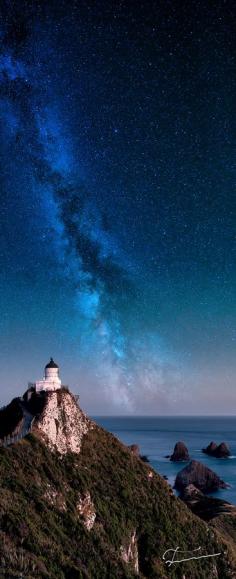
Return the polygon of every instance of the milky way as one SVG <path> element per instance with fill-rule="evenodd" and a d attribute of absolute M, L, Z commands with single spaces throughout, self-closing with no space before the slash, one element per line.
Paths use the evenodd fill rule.
<path fill-rule="evenodd" d="M 234 168 L 232 150 L 233 81 L 235 77 L 231 3 L 221 1 L 214 10 L 197 1 L 181 8 L 176 2 L 141 4 L 120 2 L 109 7 L 103 2 L 44 3 L 39 2 L 3 2 L 1 9 L 0 105 L 1 125 L 1 223 L 0 246 L 1 278 L 1 331 L 2 401 L 21 391 L 27 381 L 36 378 L 48 356 L 53 355 L 60 363 L 64 377 L 80 394 L 85 407 L 92 413 L 123 412 L 133 413 L 230 412 L 232 408 L 235 361 L 235 304 Z"/>

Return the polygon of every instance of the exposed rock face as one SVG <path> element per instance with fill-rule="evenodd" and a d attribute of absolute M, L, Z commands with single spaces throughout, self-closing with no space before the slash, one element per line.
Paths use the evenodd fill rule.
<path fill-rule="evenodd" d="M 45 499 L 53 506 L 54 506 L 59 509 L 57 510 L 63 511 L 61 512 L 66 511 L 66 503 L 62 493 L 59 492 L 52 484 L 48 484 L 46 490 L 44 494 Z"/>
<path fill-rule="evenodd" d="M 209 455 L 219 458 L 225 458 L 230 456 L 231 454 L 229 447 L 225 442 L 223 442 L 217 446 L 218 445 L 214 442 L 212 442 L 204 449 L 202 449 L 203 452 Z"/>
<path fill-rule="evenodd" d="M 131 535 L 130 541 L 126 546 L 122 545 L 120 549 L 121 553 L 121 557 L 124 562 L 127 563 L 131 563 L 133 567 L 136 574 L 139 574 L 139 570 L 138 549 L 136 533 L 135 529 Z"/>
<path fill-rule="evenodd" d="M 77 505 L 77 509 L 82 518 L 82 519 L 87 530 L 91 530 L 94 524 L 96 518 L 96 514 L 93 502 L 92 503 L 91 497 L 89 492 L 87 492 L 84 496 L 80 495 Z"/>
<path fill-rule="evenodd" d="M 171 461 L 189 461 L 190 459 L 189 455 L 188 450 L 184 442 L 178 441 L 175 446 L 174 451 L 170 458 Z"/>
<path fill-rule="evenodd" d="M 66 390 L 58 390 L 56 391 L 47 393 L 44 407 L 40 415 L 35 417 L 32 427 L 32 432 L 41 436 L 52 450 L 55 449 L 62 454 L 69 452 L 80 453 L 82 439 L 89 429 L 93 427 L 93 424 L 80 409 L 73 394 Z"/>
<path fill-rule="evenodd" d="M 227 488 L 227 485 L 210 469 L 198 461 L 192 460 L 186 467 L 179 472 L 176 478 L 175 483 L 175 488 L 182 492 L 187 486 L 191 484 L 193 485 L 203 492 L 209 492 L 214 491 L 221 488 Z"/>

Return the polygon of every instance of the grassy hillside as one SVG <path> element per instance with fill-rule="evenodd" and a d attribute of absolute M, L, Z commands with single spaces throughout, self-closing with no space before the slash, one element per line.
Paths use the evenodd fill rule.
<path fill-rule="evenodd" d="M 84 436 L 80 455 L 68 454 L 62 457 L 58 453 L 53 453 L 33 435 L 29 435 L 18 443 L 0 451 L 0 577 L 32 579 L 39 578 L 65 579 L 82 578 L 100 579 L 135 578 L 134 562 L 125 563 L 121 558 L 122 550 L 126 549 L 135 530 L 139 557 L 139 577 L 162 578 L 166 577 L 194 579 L 232 577 L 225 555 L 215 558 L 191 561 L 167 568 L 162 560 L 165 549 L 178 546 L 183 549 L 194 549 L 200 545 L 207 554 L 222 551 L 222 547 L 212 529 L 192 514 L 182 502 L 174 497 L 166 482 L 157 474 L 150 475 L 151 469 L 132 453 L 113 436 L 97 426 Z M 96 515 L 94 526 L 90 530 L 86 529 L 78 505 L 79 498 L 90 492 Z"/>
<path fill-rule="evenodd" d="M 220 534 L 230 556 L 232 568 L 233 566 L 236 570 L 236 507 L 232 506 L 232 513 L 227 513 L 221 514 L 214 518 L 211 522 L 212 525 L 217 531 Z M 236 572 L 234 576 L 236 578 Z"/>

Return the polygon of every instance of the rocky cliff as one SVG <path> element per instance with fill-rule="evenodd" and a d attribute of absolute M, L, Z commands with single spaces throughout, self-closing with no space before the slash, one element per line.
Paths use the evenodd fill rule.
<path fill-rule="evenodd" d="M 22 398 L 16 398 L 7 406 L 0 410 L 0 440 L 17 437 L 20 438 L 29 432 L 33 433 L 43 441 L 44 441 L 51 450 L 55 450 L 62 454 L 69 452 L 79 453 L 83 436 L 93 427 L 93 423 L 82 411 L 77 401 L 77 397 L 72 394 L 66 387 L 59 390 L 48 392 L 33 393 L 28 400 L 27 391 Z"/>
<path fill-rule="evenodd" d="M 75 397 L 68 390 L 64 389 L 46 393 L 45 402 L 43 409 L 33 420 L 31 431 L 44 440 L 52 450 L 54 449 L 63 454 L 67 452 L 79 453 L 83 436 L 93 427 L 92 421 L 83 413 L 78 405 Z"/>
<path fill-rule="evenodd" d="M 1 577 L 7 578 L 42 579 L 70 579 L 75 578 L 99 579 L 166 578 L 211 579 L 233 577 L 234 569 L 231 556 L 222 542 L 218 529 L 214 530 L 193 514 L 180 499 L 176 498 L 168 484 L 148 465 L 110 434 L 88 419 L 80 409 L 75 398 L 68 390 L 57 392 L 18 401 L 26 421 L 31 420 L 31 433 L 14 444 L 0 448 L 0 557 Z M 183 550 L 194 550 L 200 545 L 204 554 L 222 553 L 220 557 L 205 558 L 167 567 L 163 559 L 165 550 L 178 547 Z"/>

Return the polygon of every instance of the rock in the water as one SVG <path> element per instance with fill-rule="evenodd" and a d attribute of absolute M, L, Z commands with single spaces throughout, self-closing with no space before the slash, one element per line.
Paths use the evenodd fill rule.
<path fill-rule="evenodd" d="M 207 467 L 198 461 L 192 460 L 187 466 L 178 473 L 175 482 L 175 488 L 180 491 L 183 492 L 186 487 L 191 484 L 201 491 L 206 493 L 217 490 L 221 488 L 227 488 L 226 483 L 219 478 L 217 474 Z"/>
<path fill-rule="evenodd" d="M 189 455 L 188 450 L 184 442 L 178 441 L 180 442 L 177 442 L 174 448 L 174 451 L 170 458 L 171 461 L 189 461 L 190 459 Z"/>
<path fill-rule="evenodd" d="M 150 462 L 148 456 L 146 455 L 140 455 L 141 460 L 146 463 L 149 463 Z"/>
<path fill-rule="evenodd" d="M 216 448 L 215 452 L 215 456 L 219 458 L 225 458 L 231 455 L 231 453 L 228 445 L 224 442 L 223 442 Z"/>
<path fill-rule="evenodd" d="M 217 444 L 213 441 L 211 441 L 209 445 L 205 448 L 202 449 L 203 452 L 210 455 L 213 455 L 217 447 Z"/>
<path fill-rule="evenodd" d="M 212 442 L 205 448 L 201 450 L 206 454 L 219 458 L 225 458 L 231 455 L 231 453 L 228 445 L 224 442 L 223 442 L 217 446 L 218 445 L 214 442 Z"/>

